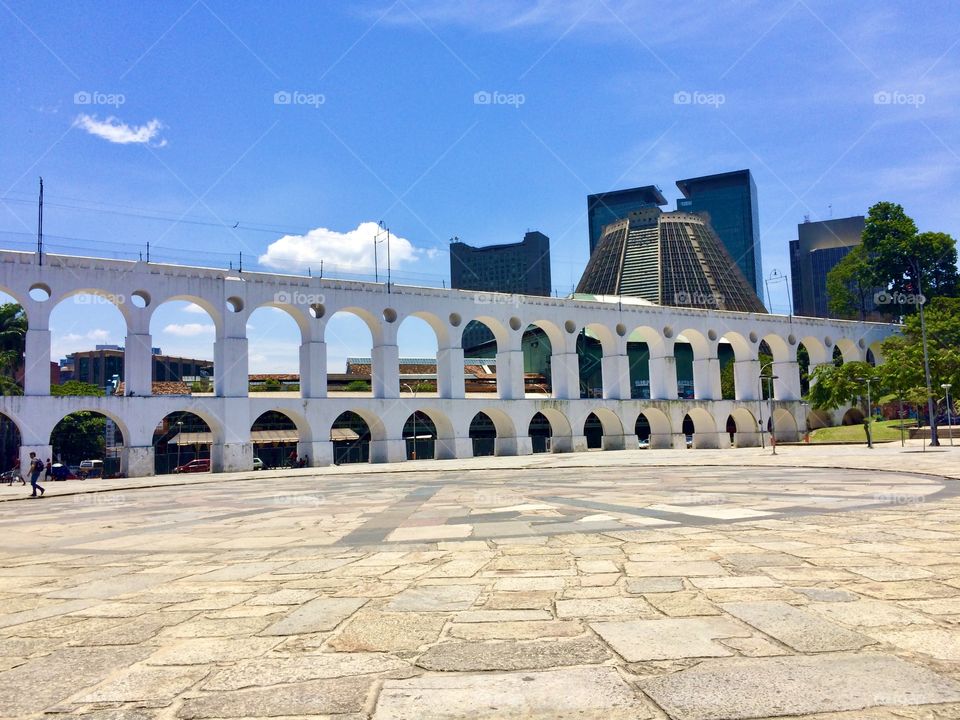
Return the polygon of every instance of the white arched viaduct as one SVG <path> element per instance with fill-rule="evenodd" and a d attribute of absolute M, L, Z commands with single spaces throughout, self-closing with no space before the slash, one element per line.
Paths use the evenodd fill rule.
<path fill-rule="evenodd" d="M 124 437 L 123 469 L 130 477 L 153 474 L 153 432 L 168 413 L 189 410 L 205 420 L 213 431 L 212 462 L 214 471 L 250 470 L 252 459 L 250 427 L 263 412 L 278 409 L 297 424 L 301 454 L 308 454 L 314 466 L 332 462 L 331 425 L 341 413 L 352 410 L 369 422 L 372 462 L 404 460 L 403 425 L 413 411 L 424 411 L 437 425 L 437 458 L 471 457 L 469 426 L 477 412 L 486 412 L 496 426 L 496 454 L 530 454 L 529 420 L 540 411 L 551 422 L 553 452 L 585 450 L 584 424 L 591 413 L 602 423 L 604 449 L 636 448 L 635 426 L 642 413 L 650 426 L 652 447 L 685 447 L 682 422 L 688 414 L 696 426 L 695 447 L 729 447 L 726 420 L 732 415 L 738 424 L 737 445 L 759 444 L 755 416 L 769 414 L 766 402 L 760 409 L 758 348 L 764 340 L 773 352 L 775 432 L 784 440 L 796 439 L 805 422 L 796 352 L 802 342 L 810 355 L 810 369 L 830 361 L 837 346 L 847 360 L 864 360 L 870 348 L 879 362 L 879 342 L 897 331 L 894 325 L 557 298 L 508 295 L 369 283 L 45 254 L 41 266 L 35 253 L 0 251 L 0 288 L 23 306 L 30 326 L 26 337 L 24 396 L 0 397 L 0 411 L 18 425 L 23 463 L 29 450 L 50 457 L 50 433 L 61 417 L 78 410 L 98 411 L 116 421 Z M 50 397 L 50 312 L 59 302 L 77 293 L 94 293 L 117 305 L 126 323 L 124 370 L 127 397 Z M 151 316 L 157 307 L 170 300 L 188 300 L 207 310 L 215 326 L 213 395 L 151 396 Z M 262 306 L 275 306 L 290 314 L 300 328 L 300 394 L 248 394 L 247 318 Z M 327 395 L 325 328 L 330 316 L 343 310 L 363 318 L 372 335 L 372 397 Z M 431 326 L 437 338 L 438 393 L 415 397 L 400 392 L 397 331 L 404 317 L 419 316 Z M 497 340 L 497 394 L 467 395 L 464 390 L 462 332 L 471 319 L 486 323 Z M 521 339 L 528 325 L 540 326 L 551 342 L 552 396 L 525 396 Z M 603 398 L 581 398 L 576 339 L 584 328 L 602 344 Z M 627 341 L 646 341 L 649 351 L 650 400 L 631 399 Z M 695 400 L 678 400 L 674 346 L 679 340 L 692 346 Z M 721 400 L 718 346 L 724 340 L 734 349 L 736 399 Z"/>

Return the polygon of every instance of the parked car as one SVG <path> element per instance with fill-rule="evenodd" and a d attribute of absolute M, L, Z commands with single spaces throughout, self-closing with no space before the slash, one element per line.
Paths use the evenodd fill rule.
<path fill-rule="evenodd" d="M 51 467 L 51 475 L 53 480 L 58 481 L 74 480 L 79 478 L 78 476 L 71 468 L 64 464 L 60 463 L 54 463 Z"/>
<path fill-rule="evenodd" d="M 638 442 L 638 449 L 649 449 L 650 445 L 649 444 L 649 439 L 640 439 Z"/>
<path fill-rule="evenodd" d="M 692 448 L 694 443 L 694 440 L 693 435 L 687 435 L 685 436 L 686 448 L 688 449 Z"/>
<path fill-rule="evenodd" d="M 179 466 L 174 469 L 174 473 L 183 473 L 206 472 L 210 471 L 210 459 L 194 459 L 194 460 Z"/>
<path fill-rule="evenodd" d="M 264 470 L 266 467 L 263 461 L 258 457 L 253 457 L 253 470 L 257 471 L 258 470 Z"/>

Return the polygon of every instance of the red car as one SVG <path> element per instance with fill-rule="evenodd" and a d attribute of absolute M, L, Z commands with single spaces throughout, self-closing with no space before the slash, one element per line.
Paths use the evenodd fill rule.
<path fill-rule="evenodd" d="M 196 459 L 179 466 L 174 469 L 174 473 L 184 473 L 205 472 L 209 472 L 211 468 L 209 459 Z"/>

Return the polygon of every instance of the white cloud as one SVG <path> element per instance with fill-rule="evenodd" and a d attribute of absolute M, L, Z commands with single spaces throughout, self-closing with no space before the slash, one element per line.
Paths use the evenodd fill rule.
<path fill-rule="evenodd" d="M 173 323 L 167 325 L 163 328 L 163 332 L 172 335 L 182 337 L 193 337 L 207 334 L 211 334 L 215 331 L 215 326 L 211 324 L 192 323 L 178 324 Z"/>
<path fill-rule="evenodd" d="M 357 228 L 343 233 L 325 228 L 314 229 L 303 235 L 287 235 L 270 244 L 264 254 L 259 257 L 259 262 L 267 267 L 291 271 L 302 271 L 309 266 L 315 272 L 319 272 L 321 259 L 327 268 L 348 271 L 372 272 L 374 267 L 374 237 L 380 229 L 376 222 L 362 222 Z M 390 235 L 391 263 L 394 268 L 417 261 L 422 258 L 429 259 L 435 255 L 435 251 L 416 248 L 409 240 L 396 235 Z M 385 237 L 377 251 L 379 267 L 383 273 L 386 269 Z"/>
<path fill-rule="evenodd" d="M 97 344 L 122 344 L 122 341 L 113 340 L 110 330 L 98 328 L 83 332 L 71 332 L 60 335 L 53 327 L 52 332 L 53 340 L 51 350 L 51 357 L 55 359 L 63 358 L 72 353 L 83 351 L 93 351 Z"/>
<path fill-rule="evenodd" d="M 95 116 L 80 114 L 75 120 L 73 126 L 78 127 L 93 135 L 117 144 L 151 144 L 158 147 L 166 146 L 166 140 L 154 142 L 163 126 L 161 122 L 155 118 L 140 126 L 131 126 L 112 116 L 101 121 Z"/>
<path fill-rule="evenodd" d="M 196 314 L 207 315 L 208 313 L 203 308 L 198 305 L 194 303 L 189 303 L 183 308 L 183 312 L 192 314 Z"/>

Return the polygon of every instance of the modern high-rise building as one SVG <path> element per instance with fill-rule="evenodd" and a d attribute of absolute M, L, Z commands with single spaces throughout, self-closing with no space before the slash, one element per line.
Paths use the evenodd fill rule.
<path fill-rule="evenodd" d="M 765 313 L 766 309 L 735 261 L 702 215 L 678 211 L 666 213 L 656 207 L 629 213 L 626 218 L 608 225 L 590 260 L 577 288 L 576 293 L 613 296 L 624 295 L 639 297 L 660 305 Z"/>
<path fill-rule="evenodd" d="M 805 222 L 798 225 L 798 240 L 790 242 L 791 269 L 793 293 L 794 315 L 829 318 L 834 316 L 830 311 L 826 283 L 828 272 L 855 247 L 861 243 L 865 222 L 864 216 L 848 217 L 815 222 Z M 874 310 L 872 292 L 866 300 L 865 313 Z"/>
<path fill-rule="evenodd" d="M 763 281 L 757 191 L 750 169 L 741 170 L 676 181 L 677 185 L 684 197 L 677 201 L 677 210 L 703 214 L 757 294 L 762 293 Z"/>
<path fill-rule="evenodd" d="M 589 195 L 587 199 L 588 206 L 589 244 L 591 256 L 599 241 L 605 226 L 624 218 L 631 212 L 654 207 L 665 206 L 667 202 L 658 186 L 651 185 L 636 188 L 612 191 Z"/>
<path fill-rule="evenodd" d="M 550 296 L 551 292 L 550 250 L 549 237 L 538 231 L 528 231 L 520 243 L 475 247 L 459 241 L 450 244 L 450 262 L 451 288 L 458 289 L 516 294 Z"/>
<path fill-rule="evenodd" d="M 481 247 L 473 247 L 457 240 L 450 247 L 450 261 L 451 287 L 456 289 L 523 295 L 550 296 L 552 289 L 550 263 L 550 250 L 549 237 L 538 231 L 527 231 L 522 242 Z M 469 355 L 476 348 L 492 340 L 494 336 L 483 323 L 470 322 L 465 326 L 462 341 L 464 351 Z"/>

